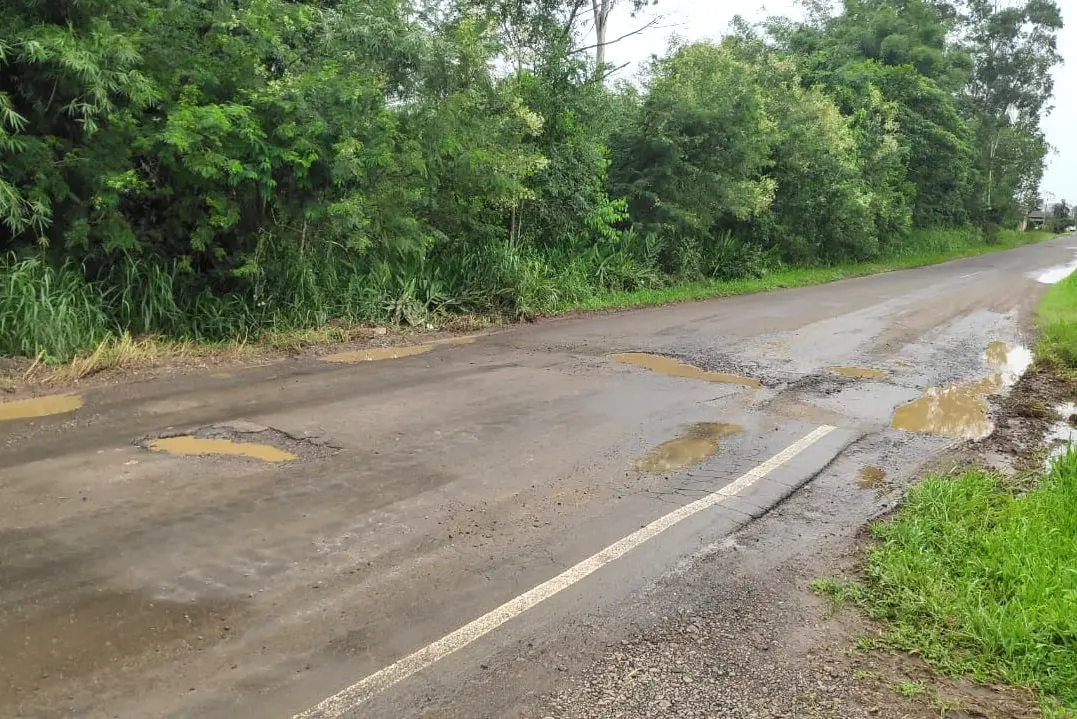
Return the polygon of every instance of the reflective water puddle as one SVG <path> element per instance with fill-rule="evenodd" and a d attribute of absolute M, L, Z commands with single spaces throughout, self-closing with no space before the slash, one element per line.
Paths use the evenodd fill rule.
<path fill-rule="evenodd" d="M 736 384 L 748 387 L 757 388 L 762 386 L 760 381 L 754 378 L 738 375 L 708 371 L 667 357 L 645 353 L 622 353 L 611 356 L 615 361 L 644 368 L 660 374 L 677 377 L 702 380 L 711 382 Z"/>
<path fill-rule="evenodd" d="M 82 397 L 72 394 L 66 394 L 33 398 L 4 403 L 0 403 L 0 421 L 42 417 L 70 412 L 79 409 L 83 404 Z"/>
<path fill-rule="evenodd" d="M 434 345 L 430 344 L 396 347 L 377 348 L 339 353 L 322 356 L 323 361 L 343 363 L 351 363 L 394 359 L 426 353 L 434 349 Z"/>
<path fill-rule="evenodd" d="M 871 368 L 867 368 L 846 366 L 833 366 L 826 368 L 831 372 L 843 376 L 867 379 L 885 379 L 888 375 L 886 371 Z"/>
<path fill-rule="evenodd" d="M 717 453 L 720 447 L 718 440 L 741 433 L 741 427 L 734 424 L 702 422 L 691 425 L 683 436 L 660 444 L 644 457 L 636 462 L 635 467 L 638 471 L 654 474 L 674 471 L 698 464 L 707 458 Z"/>
<path fill-rule="evenodd" d="M 857 482 L 857 486 L 862 489 L 875 489 L 881 486 L 885 479 L 885 471 L 878 467 L 872 466 L 864 466 L 859 470 Z"/>
<path fill-rule="evenodd" d="M 1075 260 L 1065 265 L 1061 265 L 1049 268 L 1036 273 L 1033 276 L 1036 281 L 1046 284 L 1055 284 L 1065 279 L 1070 275 L 1077 271 L 1077 258 Z"/>
<path fill-rule="evenodd" d="M 1077 427 L 1070 421 L 1077 413 L 1077 406 L 1073 403 L 1065 403 L 1055 408 L 1057 420 L 1049 427 L 1043 438 L 1043 443 L 1047 446 L 1049 453 L 1046 462 L 1046 469 L 1050 469 L 1057 460 L 1071 450 L 1077 440 Z"/>
<path fill-rule="evenodd" d="M 944 388 L 929 387 L 921 398 L 897 408 L 893 413 L 891 426 L 895 429 L 962 439 L 981 439 L 988 436 L 995 428 L 989 416 L 988 397 L 1008 389 L 1022 376 L 1032 362 L 1032 352 L 1023 346 L 1012 347 L 1000 342 L 991 342 L 984 354 L 985 364 L 998 371 L 990 375 L 967 383 L 954 385 Z"/>
<path fill-rule="evenodd" d="M 269 462 L 284 462 L 298 459 L 293 453 L 266 444 L 239 442 L 218 438 L 201 438 L 186 435 L 173 437 L 154 439 L 148 445 L 149 449 L 181 456 L 241 456 Z"/>

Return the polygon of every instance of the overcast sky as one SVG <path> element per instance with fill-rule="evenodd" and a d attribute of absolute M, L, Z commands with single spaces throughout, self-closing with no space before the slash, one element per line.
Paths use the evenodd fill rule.
<path fill-rule="evenodd" d="M 757 0 L 660 0 L 655 10 L 665 16 L 663 24 L 675 27 L 647 31 L 611 46 L 608 51 L 608 61 L 615 65 L 627 62 L 637 63 L 653 54 L 662 54 L 667 47 L 669 34 L 673 33 L 690 40 L 720 37 L 726 30 L 733 17 L 739 14 L 754 22 L 771 15 L 801 17 L 802 13 L 794 0 L 773 0 L 765 4 Z M 1048 166 L 1042 187 L 1044 195 L 1050 200 L 1065 198 L 1072 202 L 1077 201 L 1077 77 L 1077 0 L 1057 0 L 1067 26 L 1059 37 L 1059 46 L 1067 64 L 1055 71 L 1055 110 L 1042 122 L 1048 141 L 1056 150 L 1048 159 Z M 636 29 L 652 15 L 633 19 L 624 7 L 611 16 L 609 38 L 613 39 Z M 620 76 L 630 76 L 634 71 L 634 64 L 621 71 Z"/>

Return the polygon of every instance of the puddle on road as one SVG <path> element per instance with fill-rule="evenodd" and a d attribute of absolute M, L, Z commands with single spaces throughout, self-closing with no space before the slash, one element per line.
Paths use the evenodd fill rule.
<path fill-rule="evenodd" d="M 885 379 L 889 374 L 885 371 L 871 368 L 867 368 L 847 366 L 833 366 L 826 368 L 831 372 L 842 376 L 866 379 Z"/>
<path fill-rule="evenodd" d="M 996 340 L 989 343 L 985 352 L 985 362 L 990 368 L 1000 369 L 1005 367 L 1010 350 L 1009 345 L 1005 342 Z"/>
<path fill-rule="evenodd" d="M 327 362 L 350 363 L 395 359 L 427 353 L 435 348 L 433 344 L 378 348 L 338 353 L 323 356 L 319 359 Z"/>
<path fill-rule="evenodd" d="M 891 423 L 892 428 L 906 431 L 944 436 L 959 439 L 983 439 L 993 431 L 994 425 L 989 416 L 988 397 L 1009 389 L 1024 373 L 1032 363 L 1031 351 L 1022 346 L 1012 347 L 1000 342 L 991 342 L 985 350 L 984 363 L 997 372 L 970 382 L 942 388 L 931 387 L 925 390 L 923 397 L 895 409 Z"/>
<path fill-rule="evenodd" d="M 181 456 L 241 456 L 269 462 L 285 462 L 297 459 L 296 454 L 266 444 L 239 442 L 218 438 L 200 438 L 188 435 L 155 439 L 148 443 L 148 449 Z"/>
<path fill-rule="evenodd" d="M 0 421 L 42 417 L 70 412 L 79 409 L 83 403 L 81 396 L 71 394 L 65 394 L 32 398 L 10 402 L 0 403 Z"/>
<path fill-rule="evenodd" d="M 0 704 L 28 702 L 32 694 L 53 683 L 62 684 L 99 671 L 142 667 L 156 657 L 167 657 L 167 649 L 174 646 L 187 651 L 212 645 L 229 631 L 228 619 L 238 610 L 238 604 L 225 602 L 184 603 L 149 599 L 136 593 L 116 592 L 96 592 L 88 596 L 74 597 L 72 603 L 39 612 L 37 602 L 27 602 L 14 608 L 0 622 Z"/>
<path fill-rule="evenodd" d="M 611 356 L 615 361 L 644 368 L 660 374 L 676 377 L 702 380 L 711 382 L 736 384 L 757 389 L 762 386 L 760 381 L 754 378 L 733 374 L 721 373 L 708 371 L 667 357 L 645 353 L 622 353 Z"/>
<path fill-rule="evenodd" d="M 885 471 L 878 467 L 874 466 L 864 466 L 859 470 L 857 482 L 857 486 L 862 489 L 876 489 L 883 485 L 886 476 Z"/>
<path fill-rule="evenodd" d="M 1038 272 L 1033 275 L 1034 279 L 1040 283 L 1049 284 L 1055 284 L 1065 279 L 1077 270 L 1077 259 L 1065 265 L 1054 266 Z"/>
<path fill-rule="evenodd" d="M 697 464 L 717 453 L 720 447 L 719 440 L 741 433 L 740 425 L 723 423 L 701 422 L 690 426 L 683 436 L 660 444 L 645 456 L 636 462 L 635 467 L 638 471 L 654 474 L 675 471 Z"/>

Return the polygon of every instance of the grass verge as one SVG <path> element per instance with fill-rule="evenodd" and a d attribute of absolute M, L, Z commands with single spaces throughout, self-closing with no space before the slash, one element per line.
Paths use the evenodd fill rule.
<path fill-rule="evenodd" d="M 1049 288 L 1041 301 L 1038 320 L 1040 328 L 1040 334 L 1037 344 L 1037 355 L 1052 367 L 1054 371 L 1070 376 L 1077 374 L 1077 272 Z"/>
<path fill-rule="evenodd" d="M 1077 448 L 1073 448 L 1044 472 L 1017 481 L 982 469 L 928 477 L 911 489 L 895 517 L 872 526 L 872 534 L 878 542 L 868 553 L 861 582 L 819 581 L 813 587 L 836 602 L 853 601 L 883 625 L 883 645 L 917 655 L 944 673 L 967 675 L 980 682 L 1000 681 L 1035 690 L 1046 717 L 1077 717 Z M 1039 308 L 1040 335 L 1037 345 L 1038 362 L 1057 381 L 1077 370 L 1077 274 L 1048 289 Z"/>
<path fill-rule="evenodd" d="M 893 520 L 875 525 L 872 533 L 881 543 L 869 553 L 860 602 L 870 616 L 885 623 L 888 645 L 920 656 L 948 674 L 967 674 L 979 682 L 1001 681 L 1035 689 L 1047 713 L 1077 712 L 1077 452 L 1063 456 L 1032 490 L 1020 495 L 1008 481 L 992 472 L 970 471 L 954 477 L 930 476 L 910 491 L 905 504 Z"/>
<path fill-rule="evenodd" d="M 1056 236 L 1046 232 L 1007 232 L 1001 233 L 997 242 L 990 244 L 981 243 L 940 248 L 929 248 L 879 261 L 847 264 L 827 267 L 787 269 L 768 273 L 764 277 L 725 281 L 705 281 L 654 289 L 648 289 L 600 294 L 580 302 L 561 304 L 559 313 L 621 309 L 694 301 L 814 285 L 897 270 L 914 268 L 1011 249 L 1048 240 Z"/>

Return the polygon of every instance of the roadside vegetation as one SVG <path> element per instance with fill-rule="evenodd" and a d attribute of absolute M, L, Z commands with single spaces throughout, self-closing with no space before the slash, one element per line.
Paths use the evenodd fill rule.
<path fill-rule="evenodd" d="M 892 518 L 871 526 L 877 544 L 868 552 L 863 579 L 854 583 L 820 582 L 816 588 L 839 600 L 852 600 L 883 625 L 882 646 L 915 654 L 945 673 L 967 675 L 979 682 L 1003 682 L 1035 690 L 1046 716 L 1077 716 L 1077 448 L 1072 448 L 1042 472 L 1012 477 L 977 469 L 950 475 L 930 475 L 909 490 L 903 505 Z M 1058 382 L 1067 381 L 1077 369 L 1077 273 L 1050 288 L 1041 303 L 1037 360 L 1039 371 L 1053 374 Z"/>
<path fill-rule="evenodd" d="M 721 41 L 677 44 L 627 83 L 605 61 L 605 35 L 594 38 L 592 11 L 630 13 L 652 3 L 630 0 L 237 0 L 233 2 L 133 0 L 19 0 L 5 5 L 0 32 L 0 353 L 60 362 L 126 334 L 196 342 L 237 342 L 338 323 L 424 326 L 462 315 L 526 318 L 558 311 L 792 284 L 959 255 L 1016 242 L 1009 234 L 1034 206 L 1048 148 L 1038 123 L 1049 102 L 1061 13 L 1051 0 L 1029 0 L 1000 6 L 981 0 L 846 0 L 843 8 L 752 26 L 737 21 Z"/>

